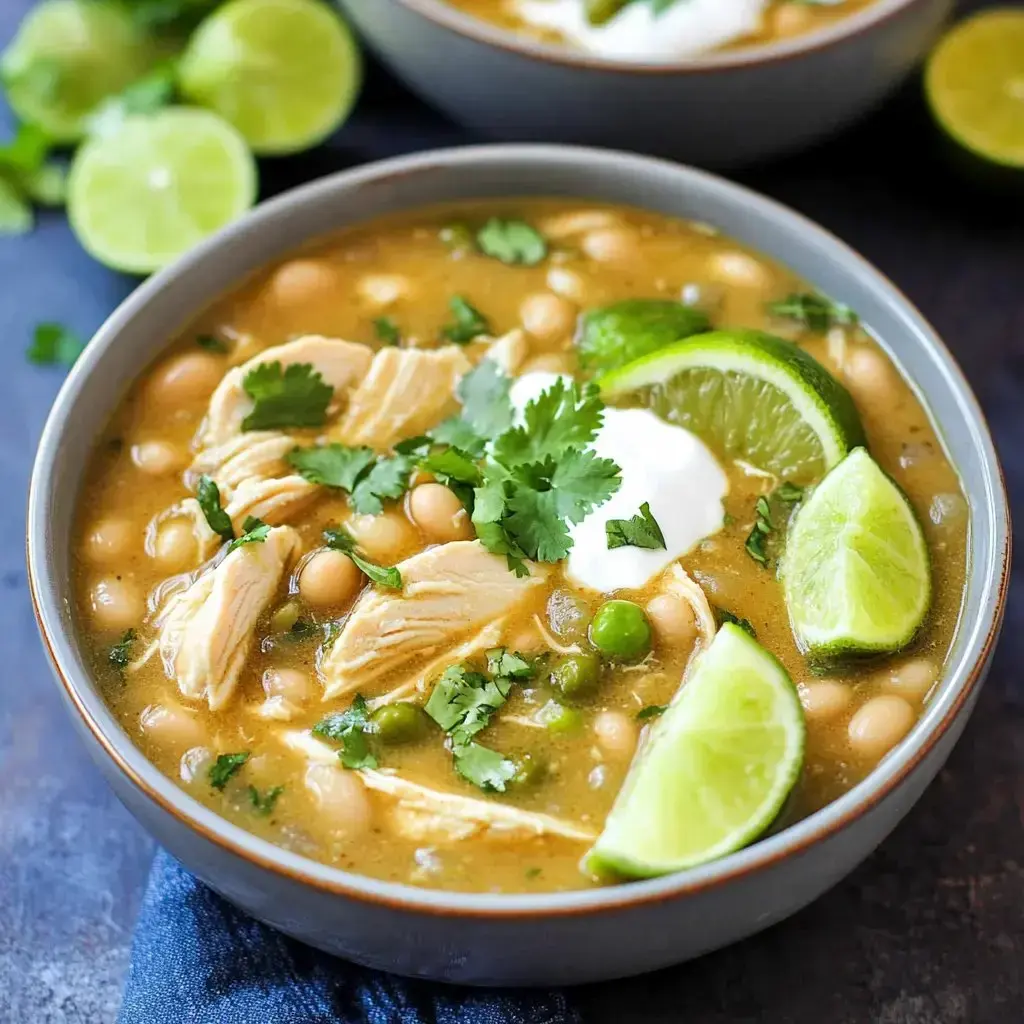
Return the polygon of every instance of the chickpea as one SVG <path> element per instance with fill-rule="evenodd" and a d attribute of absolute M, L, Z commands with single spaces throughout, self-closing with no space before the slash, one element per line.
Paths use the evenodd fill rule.
<path fill-rule="evenodd" d="M 328 297 L 339 290 L 340 280 L 336 268 L 322 260 L 303 258 L 288 261 L 280 266 L 271 277 L 269 284 L 269 296 L 275 305 L 293 308 Z"/>
<path fill-rule="evenodd" d="M 200 351 L 186 353 L 171 358 L 159 366 L 154 373 L 147 390 L 150 398 L 162 408 L 173 409 L 206 399 L 214 390 L 225 372 L 222 358 L 212 353 Z"/>
<path fill-rule="evenodd" d="M 915 658 L 904 662 L 893 669 L 884 688 L 913 701 L 922 700 L 931 689 L 937 678 L 936 666 L 927 658 Z"/>
<path fill-rule="evenodd" d="M 342 552 L 324 548 L 315 553 L 304 563 L 299 576 L 299 595 L 306 604 L 318 608 L 340 605 L 352 599 L 363 584 L 363 575 L 356 565 Z"/>
<path fill-rule="evenodd" d="M 837 681 L 828 679 L 820 679 L 800 684 L 799 693 L 805 716 L 808 720 L 821 721 L 834 718 L 846 709 L 854 697 L 850 687 Z"/>
<path fill-rule="evenodd" d="M 367 557 L 383 564 L 393 564 L 417 547 L 417 537 L 408 519 L 395 513 L 386 512 L 379 515 L 357 515 L 352 517 L 346 525 L 362 551 Z"/>
<path fill-rule="evenodd" d="M 635 231 L 625 227 L 609 227 L 590 231 L 583 237 L 581 245 L 585 255 L 599 263 L 625 264 L 635 260 L 639 255 L 639 246 Z"/>
<path fill-rule="evenodd" d="M 756 288 L 767 288 L 771 282 L 770 274 L 761 262 L 748 254 L 738 251 L 724 251 L 715 254 L 709 261 L 709 266 L 715 278 L 726 284 L 739 287 Z"/>
<path fill-rule="evenodd" d="M 131 449 L 131 455 L 133 463 L 140 471 L 154 477 L 167 476 L 183 468 L 185 461 L 183 454 L 172 444 L 160 441 L 151 441 L 133 445 Z"/>
<path fill-rule="evenodd" d="M 198 717 L 181 707 L 153 704 L 146 707 L 142 712 L 139 720 L 142 731 L 155 743 L 160 747 L 181 749 L 200 746 L 206 739 L 205 728 Z"/>
<path fill-rule="evenodd" d="M 575 306 L 565 298 L 548 292 L 541 292 L 528 295 L 520 305 L 519 314 L 524 329 L 531 335 L 541 341 L 552 343 L 568 337 L 574 330 L 577 311 Z"/>
<path fill-rule="evenodd" d="M 651 599 L 644 608 L 659 643 L 680 648 L 691 648 L 697 637 L 697 625 L 692 608 L 688 602 L 671 594 L 662 594 Z"/>
<path fill-rule="evenodd" d="M 268 698 L 273 697 L 282 697 L 292 703 L 301 705 L 309 701 L 313 695 L 313 687 L 311 679 L 308 674 L 293 668 L 283 667 L 279 668 L 269 668 L 264 671 L 261 682 L 264 692 Z"/>
<path fill-rule="evenodd" d="M 555 266 L 548 271 L 546 282 L 549 289 L 555 293 L 578 304 L 583 303 L 586 297 L 586 284 L 579 274 L 565 268 Z"/>
<path fill-rule="evenodd" d="M 115 577 L 106 577 L 99 580 L 91 587 L 89 597 L 92 614 L 97 626 L 113 631 L 122 631 L 138 624 L 145 614 L 145 604 L 142 593 L 133 582 Z"/>
<path fill-rule="evenodd" d="M 601 711 L 593 720 L 592 729 L 599 744 L 609 756 L 617 760 L 626 761 L 631 758 L 636 747 L 638 735 L 638 728 L 636 722 L 623 712 L 613 711 Z"/>
<path fill-rule="evenodd" d="M 617 224 L 618 219 L 612 211 L 597 209 L 582 209 L 554 215 L 543 220 L 540 225 L 540 230 L 546 238 L 560 241 L 587 232 L 611 227 Z"/>
<path fill-rule="evenodd" d="M 179 763 L 179 776 L 183 782 L 188 783 L 208 777 L 208 771 L 213 762 L 214 758 L 212 751 L 208 748 L 203 746 L 196 746 L 188 749 L 182 756 Z"/>
<path fill-rule="evenodd" d="M 198 547 L 192 528 L 186 521 L 171 521 L 161 527 L 156 536 L 154 548 L 154 557 L 165 568 L 171 571 L 182 570 L 194 564 L 198 555 Z"/>
<path fill-rule="evenodd" d="M 909 703 L 901 697 L 893 695 L 882 695 L 870 699 L 855 712 L 848 725 L 848 735 L 850 744 L 856 754 L 875 759 L 880 758 L 899 742 L 909 732 L 915 721 L 915 712 Z"/>
<path fill-rule="evenodd" d="M 469 539 L 472 535 L 472 528 L 468 514 L 460 499 L 447 487 L 438 483 L 424 483 L 413 488 L 408 497 L 408 512 L 411 519 L 430 540 L 440 543 Z"/>
<path fill-rule="evenodd" d="M 772 30 L 775 35 L 781 37 L 793 36 L 806 31 L 812 26 L 813 16 L 809 7 L 798 3 L 788 2 L 780 5 L 775 10 L 772 17 Z"/>
<path fill-rule="evenodd" d="M 866 404 L 880 404 L 890 399 L 894 390 L 894 380 L 891 365 L 881 352 L 864 344 L 857 344 L 850 347 L 844 360 L 843 371 L 847 382 L 856 399 Z"/>
<path fill-rule="evenodd" d="M 530 359 L 522 366 L 521 374 L 539 372 L 561 374 L 571 373 L 568 355 L 556 353 L 545 353 Z"/>
<path fill-rule="evenodd" d="M 360 279 L 356 289 L 362 300 L 368 305 L 378 310 L 382 310 L 392 305 L 410 292 L 409 280 L 405 276 L 390 274 L 370 274 Z"/>
<path fill-rule="evenodd" d="M 313 794 L 319 808 L 329 820 L 333 832 L 347 839 L 354 839 L 368 832 L 372 826 L 373 810 L 371 800 L 362 781 L 356 773 L 343 768 L 317 764 L 309 767 L 305 775 L 306 788 Z"/>
<path fill-rule="evenodd" d="M 90 561 L 96 563 L 105 563 L 113 561 L 125 555 L 132 547 L 134 532 L 130 523 L 126 519 L 110 518 L 96 522 L 86 535 L 84 549 L 85 556 Z"/>

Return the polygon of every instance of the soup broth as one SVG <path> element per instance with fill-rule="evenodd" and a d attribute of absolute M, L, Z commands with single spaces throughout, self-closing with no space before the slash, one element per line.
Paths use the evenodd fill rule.
<path fill-rule="evenodd" d="M 345 230 L 254 276 L 191 322 L 126 394 L 88 465 L 74 546 L 78 622 L 98 681 L 126 731 L 158 768 L 215 812 L 276 844 L 331 865 L 376 877 L 435 888 L 505 892 L 572 889 L 599 883 L 579 862 L 604 823 L 633 761 L 709 636 L 701 630 L 699 606 L 745 621 L 799 687 L 808 733 L 803 769 L 775 829 L 823 807 L 867 775 L 922 711 L 952 642 L 964 583 L 967 513 L 957 477 L 916 394 L 865 330 L 850 321 L 820 330 L 770 314 L 768 304 L 810 291 L 794 274 L 705 226 L 633 208 L 527 199 L 412 211 Z M 873 457 L 907 494 L 923 525 L 932 559 L 933 607 L 911 647 L 893 655 L 814 669 L 796 643 L 774 563 L 758 564 L 748 549 L 759 498 L 777 490 L 780 480 L 741 459 L 702 455 L 727 484 L 716 528 L 640 583 L 602 591 L 582 584 L 563 559 L 530 563 L 523 577 L 479 544 L 457 479 L 395 459 L 394 446 L 459 413 L 456 383 L 486 359 L 508 376 L 551 386 L 551 373 L 590 378 L 579 358 L 580 313 L 628 299 L 681 301 L 719 327 L 758 328 L 791 338 L 852 392 Z M 272 346 L 309 344 L 313 365 L 336 384 L 323 424 L 282 428 L 248 422 L 257 412 L 271 423 L 270 403 L 252 405 L 253 380 L 237 369 Z M 595 612 L 608 599 L 627 600 L 654 637 L 629 657 L 595 650 Z M 474 733 L 465 720 L 445 735 L 432 695 L 453 670 L 508 692 L 485 699 L 479 686 L 470 695 L 486 726 Z M 505 262 L 479 250 L 471 231 L 493 220 L 527 224 L 544 239 L 545 255 L 529 266 L 534 237 L 497 239 L 528 263 Z M 368 379 L 383 372 L 380 352 L 397 362 L 439 354 L 449 363 L 418 362 L 403 394 L 397 380 L 373 392 L 362 422 L 357 408 Z M 290 452 L 345 438 L 345 461 L 317 467 L 341 487 L 316 484 L 308 463 L 299 472 Z M 378 574 L 397 565 L 400 588 L 369 580 L 345 552 L 351 543 Z M 448 601 L 428 623 L 397 603 L 414 599 Z M 349 342 L 335 367 L 321 355 L 332 338 Z M 487 662 L 500 648 L 516 657 L 501 669 Z M 680 598 L 675 579 L 699 588 L 698 598 Z M 372 424 L 383 408 L 398 420 Z M 388 722 L 376 709 L 401 706 Z M 604 571 L 595 555 L 586 572 Z"/>

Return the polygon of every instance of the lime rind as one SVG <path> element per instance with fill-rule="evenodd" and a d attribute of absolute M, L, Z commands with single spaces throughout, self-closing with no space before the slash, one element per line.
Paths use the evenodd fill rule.
<path fill-rule="evenodd" d="M 637 399 L 668 419 L 695 432 L 726 457 L 747 459 L 759 468 L 798 483 L 812 483 L 844 458 L 851 448 L 864 443 L 863 429 L 851 395 L 818 362 L 792 342 L 754 330 L 729 330 L 696 335 L 638 360 L 598 380 L 605 400 Z"/>
<path fill-rule="evenodd" d="M 724 624 L 663 716 L 652 725 L 650 737 L 638 756 L 595 845 L 583 858 L 583 869 L 598 876 L 610 873 L 632 878 L 652 877 L 688 868 L 727 855 L 751 843 L 774 822 L 801 773 L 805 747 L 805 723 L 798 692 L 782 665 L 743 630 L 733 624 Z"/>
<path fill-rule="evenodd" d="M 910 643 L 929 614 L 932 592 L 930 559 L 921 524 L 906 496 L 863 449 L 856 449 L 822 481 L 793 517 L 779 570 L 792 626 L 800 647 L 813 661 L 897 651 Z"/>

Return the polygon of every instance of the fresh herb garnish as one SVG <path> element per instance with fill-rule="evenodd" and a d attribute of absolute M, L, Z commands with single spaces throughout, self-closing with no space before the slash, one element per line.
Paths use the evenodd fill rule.
<path fill-rule="evenodd" d="M 494 438 L 511 427 L 514 416 L 509 395 L 511 380 L 503 374 L 495 361 L 485 358 L 458 383 L 456 394 L 462 405 L 461 414 L 442 422 L 430 431 L 430 438 L 438 443 L 450 445 L 475 456 L 481 455 L 486 441 Z"/>
<path fill-rule="evenodd" d="M 775 489 L 769 497 L 778 499 L 787 504 L 794 504 L 802 500 L 804 495 L 804 488 L 785 480 L 779 487 Z"/>
<path fill-rule="evenodd" d="M 456 222 L 440 228 L 439 238 L 449 251 L 455 253 L 463 253 L 474 248 L 473 234 L 466 223 Z"/>
<path fill-rule="evenodd" d="M 307 479 L 314 483 L 340 488 L 349 492 L 351 506 L 357 513 L 375 515 L 383 511 L 383 501 L 398 499 L 408 489 L 409 477 L 415 462 L 410 456 L 400 454 L 378 457 L 367 447 L 349 447 L 337 443 L 309 448 L 295 448 L 288 456 L 288 461 Z"/>
<path fill-rule="evenodd" d="M 254 401 L 253 409 L 241 423 L 244 431 L 270 429 L 323 426 L 334 389 L 324 382 L 320 373 L 310 364 L 291 364 L 283 368 L 281 362 L 259 363 L 245 375 L 242 385 L 244 390 Z"/>
<path fill-rule="evenodd" d="M 443 327 L 441 332 L 444 338 L 455 344 L 466 345 L 479 336 L 490 333 L 491 327 L 487 318 L 464 297 L 459 294 L 450 298 L 449 307 L 454 319 L 451 323 Z"/>
<path fill-rule="evenodd" d="M 271 527 L 256 517 L 247 516 L 243 523 L 243 531 L 242 535 L 232 540 L 227 548 L 227 555 L 245 544 L 264 543 L 270 531 Z"/>
<path fill-rule="evenodd" d="M 374 331 L 376 338 L 385 345 L 392 346 L 398 346 L 401 341 L 401 333 L 399 328 L 392 318 L 386 316 L 382 316 L 373 320 Z"/>
<path fill-rule="evenodd" d="M 680 0 L 583 0 L 586 19 L 592 25 L 598 26 L 606 23 L 614 17 L 625 7 L 638 2 L 648 2 L 655 16 L 662 14 Z"/>
<path fill-rule="evenodd" d="M 649 503 L 645 502 L 640 507 L 639 514 L 632 516 L 629 520 L 611 519 L 606 522 L 606 530 L 607 546 L 609 550 L 625 546 L 630 546 L 647 549 L 665 549 L 666 545 L 663 533 L 650 511 Z"/>
<path fill-rule="evenodd" d="M 17 235 L 30 231 L 34 224 L 33 203 L 45 206 L 58 206 L 64 202 L 66 174 L 62 165 L 47 161 L 51 146 L 50 140 L 42 130 L 32 124 L 22 124 L 11 141 L 0 145 L 0 234 Z"/>
<path fill-rule="evenodd" d="M 323 534 L 324 541 L 331 549 L 339 551 L 348 556 L 357 567 L 374 583 L 394 589 L 402 589 L 401 573 L 396 567 L 382 567 L 368 560 L 356 552 L 356 542 L 349 533 L 340 527 L 324 529 Z"/>
<path fill-rule="evenodd" d="M 108 662 L 122 674 L 131 661 L 133 647 L 138 635 L 134 628 L 128 628 L 119 641 L 111 647 L 108 653 Z"/>
<path fill-rule="evenodd" d="M 227 354 L 230 350 L 228 344 L 216 336 L 211 334 L 199 334 L 195 340 L 197 345 L 204 350 L 217 354 Z"/>
<path fill-rule="evenodd" d="M 261 816 L 268 816 L 273 810 L 278 799 L 285 789 L 284 785 L 273 786 L 262 794 L 255 786 L 251 785 L 247 789 L 254 814 Z"/>
<path fill-rule="evenodd" d="M 408 488 L 410 475 L 413 467 L 413 461 L 409 456 L 396 455 L 378 458 L 375 464 L 357 483 L 350 496 L 350 502 L 354 511 L 360 514 L 378 515 L 383 511 L 383 501 L 394 500 L 402 496 Z"/>
<path fill-rule="evenodd" d="M 484 254 L 509 265 L 517 265 L 533 266 L 541 262 L 546 257 L 548 250 L 547 244 L 543 236 L 529 224 L 521 220 L 504 220 L 491 217 L 477 233 L 476 238 L 477 245 Z"/>
<path fill-rule="evenodd" d="M 534 866 L 526 869 L 525 876 L 528 880 L 537 879 L 542 873 L 542 868 Z"/>
<path fill-rule="evenodd" d="M 779 504 L 791 505 L 802 500 L 803 488 L 788 482 L 785 482 L 767 496 L 758 497 L 755 504 L 755 523 L 745 542 L 745 549 L 749 556 L 763 566 L 767 566 L 770 560 L 767 545 L 769 538 L 777 529 L 774 508 L 778 508 Z"/>
<path fill-rule="evenodd" d="M 859 321 L 857 314 L 848 306 L 833 301 L 823 295 L 816 293 L 792 293 L 783 299 L 767 303 L 767 313 L 774 317 L 794 322 L 814 331 L 823 332 L 834 326 L 856 326 Z"/>
<path fill-rule="evenodd" d="M 293 623 L 283 635 L 287 639 L 293 642 L 302 642 L 310 639 L 320 632 L 319 628 L 315 623 L 305 619 L 300 618 Z"/>
<path fill-rule="evenodd" d="M 314 734 L 343 745 L 338 756 L 343 766 L 348 769 L 375 768 L 379 765 L 371 750 L 369 738 L 372 732 L 367 702 L 362 695 L 357 693 L 350 708 L 344 712 L 332 713 L 320 721 L 312 730 Z"/>
<path fill-rule="evenodd" d="M 86 344 L 77 333 L 56 322 L 45 322 L 37 325 L 33 334 L 33 339 L 26 353 L 28 361 L 40 365 L 61 365 L 71 367 L 84 350 Z"/>
<path fill-rule="evenodd" d="M 243 752 L 222 754 L 218 756 L 214 764 L 210 767 L 208 775 L 211 786 L 219 790 L 223 790 L 227 783 L 241 768 L 248 760 L 250 756 L 249 750 Z"/>
<path fill-rule="evenodd" d="M 210 528 L 224 540 L 233 540 L 235 536 L 231 520 L 221 505 L 221 499 L 218 486 L 212 478 L 205 474 L 199 477 L 197 488 L 197 501 Z"/>
<path fill-rule="evenodd" d="M 521 654 L 512 652 L 504 647 L 496 647 L 486 651 L 485 656 L 487 660 L 487 671 L 493 676 L 500 676 L 518 680 L 532 678 L 534 674 L 534 666 Z"/>
<path fill-rule="evenodd" d="M 482 474 L 472 455 L 455 447 L 437 447 L 421 457 L 417 464 L 421 469 L 432 474 L 438 482 L 449 488 L 459 499 L 471 515 L 473 510 L 474 488 L 482 482 Z"/>
<path fill-rule="evenodd" d="M 471 741 L 463 744 L 452 743 L 453 761 L 456 771 L 462 778 L 486 792 L 504 792 L 508 783 L 514 778 L 518 771 L 518 765 L 498 752 L 475 742 Z"/>
<path fill-rule="evenodd" d="M 719 626 L 725 623 L 732 623 L 745 631 L 752 637 L 756 638 L 756 632 L 753 626 L 749 620 L 739 617 L 727 610 L 712 606 L 712 608 Z"/>
<path fill-rule="evenodd" d="M 639 710 L 635 716 L 636 720 L 641 721 L 645 721 L 659 717 L 667 710 L 668 705 L 647 705 Z"/>

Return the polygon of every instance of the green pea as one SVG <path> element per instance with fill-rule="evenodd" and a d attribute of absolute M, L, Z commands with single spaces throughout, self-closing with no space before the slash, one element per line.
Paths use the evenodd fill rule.
<path fill-rule="evenodd" d="M 583 721 L 582 715 L 578 710 L 564 706 L 553 700 L 549 701 L 539 709 L 534 719 L 553 732 L 558 733 L 566 733 L 578 731 L 582 727 Z"/>
<path fill-rule="evenodd" d="M 373 712 L 370 719 L 375 733 L 383 743 L 390 745 L 399 745 L 415 741 L 425 735 L 431 723 L 430 719 L 419 706 L 406 702 L 398 702 L 382 706 Z"/>
<path fill-rule="evenodd" d="M 595 654 L 568 655 L 560 658 L 551 670 L 551 682 L 566 699 L 577 700 L 589 696 L 596 690 L 599 678 L 600 662 Z"/>
<path fill-rule="evenodd" d="M 597 649 L 607 656 L 628 660 L 639 660 L 650 651 L 652 630 L 644 611 L 635 603 L 624 600 L 610 600 L 601 605 L 595 614 L 590 627 L 590 640 Z"/>
<path fill-rule="evenodd" d="M 517 766 L 517 771 L 510 781 L 511 786 L 517 789 L 531 787 L 539 783 L 546 774 L 547 766 L 545 762 L 537 756 L 527 753 L 513 759 Z"/>

